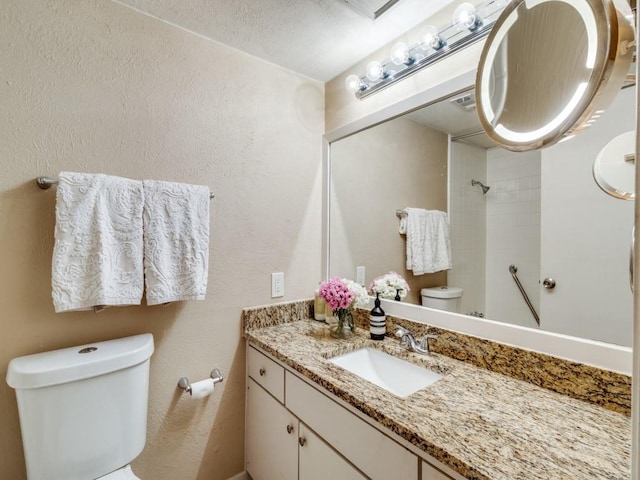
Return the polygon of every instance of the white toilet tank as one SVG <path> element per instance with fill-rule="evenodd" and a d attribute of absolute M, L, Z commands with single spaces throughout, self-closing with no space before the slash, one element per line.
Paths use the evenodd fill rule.
<path fill-rule="evenodd" d="M 461 309 L 461 298 L 463 294 L 463 289 L 456 287 L 441 286 L 421 289 L 422 305 L 427 307 L 451 312 L 460 313 Z"/>
<path fill-rule="evenodd" d="M 154 351 L 153 337 L 150 333 L 15 358 L 8 365 L 7 382 L 16 391 L 28 480 L 89 480 L 103 476 L 128 464 L 140 454 L 146 442 L 146 430 L 150 356 Z"/>

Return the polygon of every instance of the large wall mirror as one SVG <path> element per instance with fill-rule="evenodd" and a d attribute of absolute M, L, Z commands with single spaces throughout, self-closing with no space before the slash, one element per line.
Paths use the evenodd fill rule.
<path fill-rule="evenodd" d="M 629 284 L 629 253 L 634 204 L 605 194 L 593 179 L 593 164 L 600 151 L 616 136 L 635 129 L 635 89 L 622 88 L 607 111 L 581 135 L 542 150 L 519 153 L 498 148 L 482 131 L 475 108 L 475 94 L 471 85 L 468 90 L 331 143 L 329 274 L 356 278 L 356 267 L 365 267 L 365 283 L 391 270 L 399 273 L 408 280 L 412 291 L 402 302 L 421 303 L 421 288 L 446 285 L 463 289 L 459 311 L 465 315 L 625 346 L 631 346 L 633 299 Z M 453 269 L 437 273 L 415 276 L 406 268 L 406 236 L 400 233 L 397 211 L 408 207 L 445 211 L 449 214 Z M 539 326 L 521 293 L 509 268 L 513 264 L 517 269 L 517 276 L 539 318 Z M 556 288 L 545 288 L 544 279 L 553 279 Z"/>

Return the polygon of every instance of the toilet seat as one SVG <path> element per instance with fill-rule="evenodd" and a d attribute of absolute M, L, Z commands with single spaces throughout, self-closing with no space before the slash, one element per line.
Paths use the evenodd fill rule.
<path fill-rule="evenodd" d="M 110 473 L 95 480 L 141 480 L 133 472 L 129 464 L 127 466 Z"/>

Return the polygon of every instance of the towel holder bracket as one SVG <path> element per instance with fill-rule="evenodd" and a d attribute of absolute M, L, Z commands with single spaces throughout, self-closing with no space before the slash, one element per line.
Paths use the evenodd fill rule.
<path fill-rule="evenodd" d="M 39 188 L 45 190 L 50 189 L 52 185 L 56 185 L 60 182 L 56 179 L 51 178 L 44 176 L 40 176 L 36 178 L 36 183 Z"/>

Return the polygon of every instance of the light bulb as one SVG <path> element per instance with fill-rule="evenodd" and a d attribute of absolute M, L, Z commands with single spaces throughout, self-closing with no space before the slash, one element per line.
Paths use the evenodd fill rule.
<path fill-rule="evenodd" d="M 345 81 L 345 87 L 347 91 L 354 93 L 361 91 L 366 89 L 366 84 L 362 81 L 358 75 L 352 74 L 347 77 Z"/>
<path fill-rule="evenodd" d="M 366 70 L 366 78 L 371 81 L 374 82 L 384 78 L 388 75 L 383 66 L 380 62 L 376 61 L 372 61 L 367 65 Z"/>
<path fill-rule="evenodd" d="M 457 29 L 461 31 L 464 30 L 475 31 L 478 27 L 482 25 L 482 20 L 478 16 L 475 7 L 469 3 L 464 3 L 459 5 L 454 12 L 453 18 L 453 22 Z"/>
<path fill-rule="evenodd" d="M 440 36 L 437 27 L 432 25 L 428 25 L 419 35 L 419 43 L 420 47 L 424 50 L 432 49 L 437 51 L 446 45 L 446 43 Z"/>
<path fill-rule="evenodd" d="M 391 55 L 391 59 L 394 64 L 399 65 L 410 65 L 414 63 L 415 60 L 416 59 L 409 54 L 409 48 L 407 44 L 403 42 L 399 42 L 392 48 Z"/>

